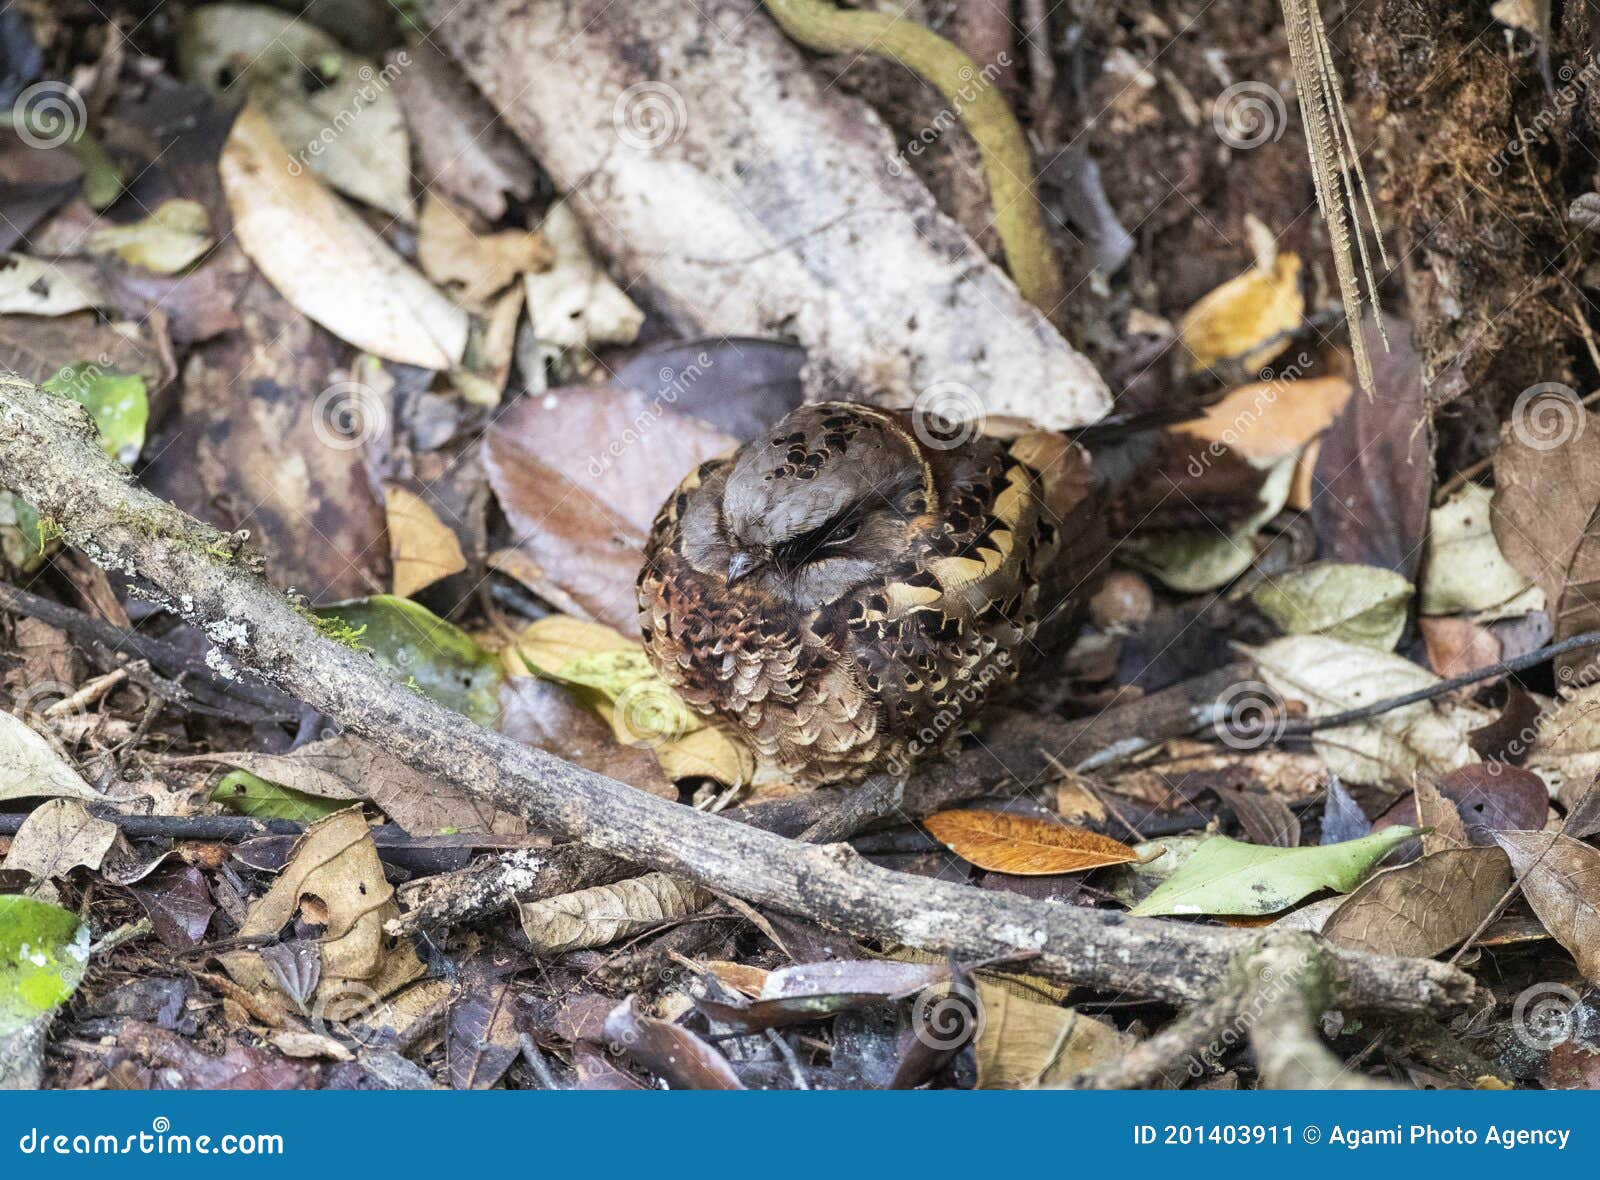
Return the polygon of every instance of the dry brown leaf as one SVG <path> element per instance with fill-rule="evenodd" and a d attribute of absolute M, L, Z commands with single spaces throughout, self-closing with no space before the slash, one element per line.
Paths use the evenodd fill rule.
<path fill-rule="evenodd" d="M 554 256 L 554 264 L 542 270 L 526 272 L 524 280 L 529 318 L 540 344 L 558 351 L 587 348 L 599 344 L 625 344 L 634 341 L 645 317 L 624 291 L 613 282 L 591 255 L 584 228 L 565 200 L 551 207 L 540 229 Z"/>
<path fill-rule="evenodd" d="M 1430 777 L 1419 776 L 1413 786 L 1416 812 L 1416 826 L 1424 829 L 1421 839 L 1425 856 L 1448 850 L 1471 847 L 1459 810 L 1454 802 L 1444 797 Z"/>
<path fill-rule="evenodd" d="M 929 832 L 963 859 L 988 871 L 1027 876 L 1068 873 L 1137 860 L 1137 855 L 1129 847 L 1109 837 L 1087 830 L 1025 816 L 977 810 L 949 810 L 930 816 L 923 823 Z"/>
<path fill-rule="evenodd" d="M 483 235 L 476 232 L 462 213 L 432 192 L 426 194 L 418 232 L 418 261 L 425 275 L 469 311 L 485 315 L 498 296 L 527 273 L 548 270 L 555 256 L 541 232 L 511 229 Z"/>
<path fill-rule="evenodd" d="M 1182 318 L 1179 325 L 1180 337 L 1192 355 L 1191 368 L 1201 370 L 1223 361 L 1238 360 L 1246 370 L 1263 366 L 1288 347 L 1290 335 L 1302 326 L 1305 302 L 1299 286 L 1300 259 L 1292 253 L 1278 254 L 1270 271 L 1255 268 L 1222 284 L 1197 301 Z"/>
<path fill-rule="evenodd" d="M 691 916 L 711 900 L 711 894 L 670 874 L 654 872 L 612 884 L 581 890 L 536 902 L 518 904 L 521 926 L 536 954 L 553 955 L 572 950 L 597 947 L 656 928 L 667 921 Z"/>
<path fill-rule="evenodd" d="M 0 801 L 34 797 L 67 797 L 96 800 L 103 800 L 51 744 L 12 713 L 0 712 Z"/>
<path fill-rule="evenodd" d="M 1379 872 L 1353 892 L 1325 922 L 1321 933 L 1332 941 L 1346 947 L 1399 956 L 1431 957 L 1457 944 L 1474 931 L 1502 897 L 1511 883 L 1510 863 L 1497 848 L 1456 848 L 1428 855 L 1408 865 Z"/>
<path fill-rule="evenodd" d="M 1438 676 L 1448 679 L 1494 665 L 1502 658 L 1501 642 L 1492 630 L 1470 619 L 1458 616 L 1424 617 L 1417 620 L 1425 642 L 1429 665 Z"/>
<path fill-rule="evenodd" d="M 439 580 L 466 569 L 467 562 L 455 532 L 442 523 L 426 502 L 404 488 L 392 483 L 385 486 L 385 509 L 392 567 L 393 593 L 401 597 L 408 597 Z"/>
<path fill-rule="evenodd" d="M 1276 381 L 1255 383 L 1235 388 L 1221 400 L 1208 407 L 1201 418 L 1175 426 L 1175 431 L 1201 440 L 1223 444 L 1246 459 L 1270 463 L 1300 450 L 1324 431 L 1350 398 L 1354 386 L 1344 377 L 1325 377 L 1292 382 Z"/>
<path fill-rule="evenodd" d="M 1591 982 L 1600 982 L 1600 850 L 1563 834 L 1539 831 L 1501 831 L 1495 837 L 1508 856 L 1520 880 L 1523 895 L 1550 934 L 1571 954 L 1585 978 Z"/>
<path fill-rule="evenodd" d="M 1077 1075 L 1127 1053 L 1136 1040 L 1101 1021 L 1070 1008 L 1063 1008 L 1024 997 L 1011 990 L 980 980 L 975 983 L 982 1024 L 975 1045 L 979 1089 L 1028 1089 L 1063 1085 Z"/>
<path fill-rule="evenodd" d="M 1299 819 L 1285 801 L 1273 795 L 1218 786 L 1216 792 L 1233 810 L 1245 832 L 1253 843 L 1288 848 L 1296 847 L 1300 844 L 1301 826 Z"/>
<path fill-rule="evenodd" d="M 316 993 L 319 1005 L 343 1004 L 351 994 L 379 998 L 421 975 L 425 969 L 408 940 L 391 945 L 382 927 L 399 912 L 360 807 L 340 811 L 310 826 L 296 844 L 289 861 L 269 891 L 252 906 L 238 932 L 241 939 L 275 939 L 296 917 L 321 929 L 321 977 Z M 278 993 L 280 989 L 257 949 L 229 951 L 219 956 L 227 972 L 241 985 L 256 992 Z"/>
<path fill-rule="evenodd" d="M 18 829 L 0 869 L 26 872 L 38 883 L 62 876 L 78 866 L 99 870 L 107 853 L 118 840 L 119 830 L 115 824 L 91 815 L 79 800 L 67 798 L 54 798 L 35 808 Z"/>
<path fill-rule="evenodd" d="M 468 335 L 468 317 L 398 256 L 372 229 L 306 171 L 294 174 L 283 146 L 265 117 L 252 102 L 241 111 L 218 162 L 239 245 L 290 303 L 346 342 L 385 359 L 436 370 L 454 369 L 462 362 Z"/>

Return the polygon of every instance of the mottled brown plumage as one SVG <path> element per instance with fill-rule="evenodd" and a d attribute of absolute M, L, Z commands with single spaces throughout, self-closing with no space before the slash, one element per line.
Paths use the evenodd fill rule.
<path fill-rule="evenodd" d="M 764 436 L 690 474 L 657 516 L 638 585 L 642 630 L 651 661 L 692 707 L 742 738 L 756 753 L 762 778 L 812 785 L 852 781 L 878 770 L 901 774 L 924 753 L 946 748 L 997 690 L 1013 681 L 1033 653 L 1046 615 L 1064 622 L 1086 598 L 1103 552 L 1103 532 L 1087 504 L 1091 471 L 1086 453 L 1058 434 L 1033 433 L 1005 442 L 980 436 L 950 446 L 913 416 L 844 402 L 799 407 Z"/>

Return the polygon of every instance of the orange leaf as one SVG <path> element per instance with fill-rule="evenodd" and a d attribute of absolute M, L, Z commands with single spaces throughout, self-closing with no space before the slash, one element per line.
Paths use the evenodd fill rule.
<path fill-rule="evenodd" d="M 929 832 L 958 855 L 981 869 L 1016 875 L 1049 875 L 1076 872 L 1139 859 L 1133 850 L 1118 841 L 1092 831 L 1024 816 L 977 810 L 950 810 L 930 816 L 923 824 Z"/>

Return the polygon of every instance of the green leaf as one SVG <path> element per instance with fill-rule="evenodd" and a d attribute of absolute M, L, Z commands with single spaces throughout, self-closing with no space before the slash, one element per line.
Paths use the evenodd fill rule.
<path fill-rule="evenodd" d="M 0 895 L 0 1041 L 31 1025 L 37 1018 L 54 1010 L 71 997 L 83 977 L 89 956 L 89 930 L 73 913 L 62 908 L 19 895 Z"/>
<path fill-rule="evenodd" d="M 210 800 L 236 813 L 260 819 L 284 819 L 305 822 L 311 822 L 348 807 L 350 801 L 326 799 L 274 783 L 241 769 L 233 771 L 220 780 L 210 795 Z"/>
<path fill-rule="evenodd" d="M 149 412 L 146 384 L 143 377 L 104 367 L 94 361 L 85 361 L 62 369 L 41 386 L 48 392 L 76 400 L 86 408 L 98 427 L 105 451 L 125 464 L 131 465 L 137 458 L 144 442 Z"/>
<path fill-rule="evenodd" d="M 389 595 L 377 595 L 313 610 L 315 618 L 340 624 L 339 640 L 370 650 L 384 666 L 430 699 L 468 716 L 482 726 L 493 728 L 499 717 L 498 690 L 503 675 L 499 660 L 474 641 L 467 633 L 412 601 Z"/>
<path fill-rule="evenodd" d="M 1393 649 L 1403 631 L 1412 587 L 1402 575 L 1380 567 L 1322 561 L 1276 577 L 1257 588 L 1251 596 L 1255 606 L 1286 634 L 1317 634 L 1385 651 Z"/>
<path fill-rule="evenodd" d="M 1380 859 L 1393 848 L 1418 834 L 1417 829 L 1397 825 L 1360 839 L 1312 848 L 1282 848 L 1254 845 L 1217 835 L 1201 846 L 1183 866 L 1130 913 L 1141 916 L 1219 914 L 1234 915 L 1264 915 L 1284 910 L 1309 894 L 1328 888 L 1343 893 L 1354 889 Z"/>

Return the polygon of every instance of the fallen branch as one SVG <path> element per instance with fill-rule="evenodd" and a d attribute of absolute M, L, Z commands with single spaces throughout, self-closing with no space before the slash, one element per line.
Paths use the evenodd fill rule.
<path fill-rule="evenodd" d="M 370 655 L 325 638 L 213 530 L 136 486 L 127 472 L 100 450 L 94 426 L 79 405 L 12 377 L 0 379 L 0 483 L 22 495 L 91 561 L 134 578 L 140 592 L 200 626 L 216 645 L 207 662 L 224 676 L 249 668 L 419 770 L 456 786 L 467 795 L 640 865 L 676 873 L 717 890 L 817 920 L 846 932 L 977 960 L 1032 955 L 1028 970 L 1078 984 L 1185 1004 L 1203 1001 L 1229 981 L 1234 962 L 1259 944 L 1251 932 L 1134 918 L 900 874 L 872 866 L 844 845 L 811 846 L 668 802 L 493 733 L 421 696 L 383 670 Z M 1344 1008 L 1421 1013 L 1470 1003 L 1475 989 L 1469 975 L 1429 960 L 1392 958 L 1322 946 L 1327 982 L 1320 999 Z"/>

